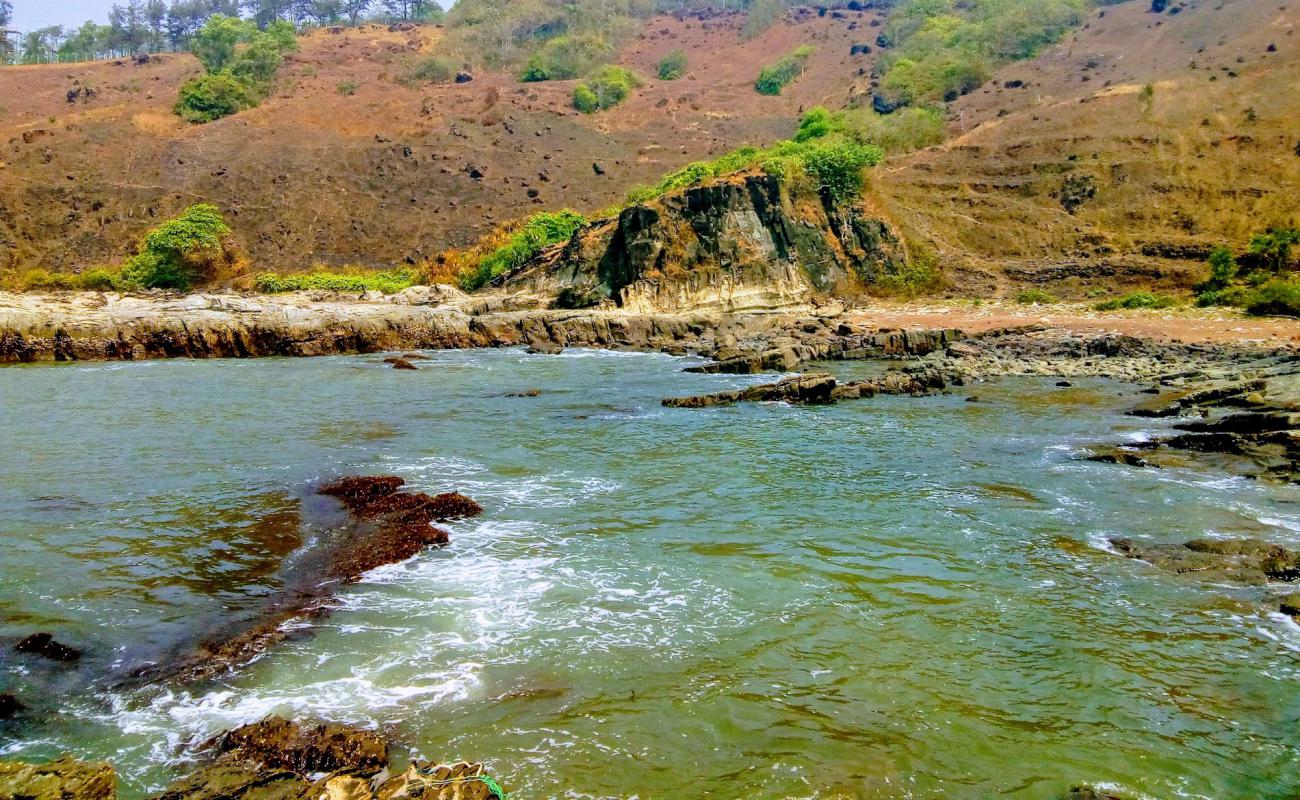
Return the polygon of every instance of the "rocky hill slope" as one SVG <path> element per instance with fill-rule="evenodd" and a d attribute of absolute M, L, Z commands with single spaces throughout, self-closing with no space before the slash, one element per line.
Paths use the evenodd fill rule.
<path fill-rule="evenodd" d="M 189 126 L 170 113 L 178 86 L 201 68 L 187 55 L 162 56 L 140 66 L 130 61 L 5 68 L 0 79 L 0 270 L 78 270 L 122 261 L 143 231 L 193 202 L 210 201 L 224 209 L 255 269 L 300 270 L 314 266 L 417 264 L 533 211 L 568 207 L 594 214 L 671 169 L 748 144 L 761 145 L 789 136 L 802 109 L 868 100 L 876 34 L 888 11 L 797 9 L 757 38 L 743 39 L 744 14 L 708 13 L 651 18 L 617 58 L 648 77 L 666 52 L 684 49 L 691 67 L 682 81 L 649 81 L 622 106 L 592 116 L 571 109 L 572 80 L 521 85 L 513 74 L 480 71 L 466 84 L 413 85 L 403 79 L 448 33 L 439 27 L 335 29 L 310 33 L 281 71 L 277 90 L 262 106 L 204 126 Z M 1068 298 L 1122 285 L 1182 286 L 1199 276 L 1205 254 L 1216 244 L 1241 245 L 1252 231 L 1299 222 L 1294 198 L 1300 190 L 1300 42 L 1294 34 L 1300 10 L 1264 0 L 1185 0 L 1155 14 L 1144 0 L 1131 0 L 1095 10 L 1080 29 L 1038 57 L 1000 70 L 988 84 L 950 104 L 948 143 L 914 153 L 895 155 L 872 172 L 869 205 L 918 252 L 931 251 L 948 271 L 951 292 L 987 295 L 1040 284 Z M 776 98 L 756 94 L 752 82 L 763 65 L 804 42 L 816 47 L 805 74 Z"/>

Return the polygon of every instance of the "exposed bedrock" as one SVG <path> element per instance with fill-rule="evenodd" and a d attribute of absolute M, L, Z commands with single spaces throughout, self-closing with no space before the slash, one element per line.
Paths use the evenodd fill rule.
<path fill-rule="evenodd" d="M 607 304 L 635 313 L 772 309 L 806 302 L 832 291 L 850 289 L 903 262 L 906 254 L 898 236 L 886 222 L 855 207 L 842 208 L 807 198 L 792 198 L 778 179 L 765 175 L 750 175 L 686 190 L 624 209 L 617 218 L 595 222 L 579 231 L 565 247 L 552 249 L 508 277 L 509 285 L 556 297 L 556 307 L 579 308 Z"/>

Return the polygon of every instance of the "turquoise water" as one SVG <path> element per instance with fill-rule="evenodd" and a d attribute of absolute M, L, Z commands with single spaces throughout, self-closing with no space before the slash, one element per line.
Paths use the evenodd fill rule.
<path fill-rule="evenodd" d="M 419 372 L 394 372 L 373 356 L 15 367 L 0 370 L 0 601 L 1 682 L 27 699 L 40 721 L 0 730 L 0 754 L 32 759 L 67 753 L 115 761 L 128 798 L 165 785 L 204 735 L 275 712 L 380 726 L 413 755 L 484 760 L 516 798 L 1049 798 L 1084 780 L 1145 797 L 1288 798 L 1300 789 L 1300 628 L 1259 610 L 1242 591 L 1181 581 L 1104 551 L 1110 534 L 1174 542 L 1201 535 L 1251 535 L 1300 545 L 1300 491 L 1205 472 L 1139 470 L 1076 460 L 1081 445 L 1149 434 L 1153 422 L 1121 416 L 1138 395 L 1121 383 L 1008 379 L 939 398 L 879 398 L 824 408 L 749 405 L 709 410 L 663 410 L 661 397 L 734 387 L 762 379 L 682 374 L 687 360 L 658 355 L 571 351 L 555 358 L 505 350 L 430 353 Z M 275 589 L 280 559 L 312 544 L 293 512 L 313 481 L 345 473 L 397 473 L 421 491 L 465 490 L 488 509 L 481 518 L 452 525 L 453 545 L 377 571 L 339 596 L 335 612 L 217 686 L 111 688 L 112 677 L 185 646 Z M 8 653 L 15 638 L 43 628 L 88 651 L 79 668 L 63 672 Z M 538 387 L 538 398 L 504 398 L 503 393 Z"/>

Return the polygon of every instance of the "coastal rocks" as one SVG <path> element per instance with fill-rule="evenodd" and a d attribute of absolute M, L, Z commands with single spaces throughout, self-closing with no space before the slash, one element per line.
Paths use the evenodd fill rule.
<path fill-rule="evenodd" d="M 199 747 L 205 762 L 200 768 L 173 783 L 153 800 L 315 800 L 326 797 L 336 800 L 353 797 L 362 800 L 372 797 L 370 777 L 380 774 L 388 764 L 388 742 L 376 733 L 332 722 L 306 725 L 274 716 L 218 735 Z M 326 776 L 318 780 L 312 779 L 323 772 Z"/>
<path fill-rule="evenodd" d="M 243 665 L 291 635 L 294 621 L 321 617 L 329 612 L 331 599 L 339 587 L 359 581 L 365 573 L 382 566 L 405 561 L 429 547 L 447 545 L 451 534 L 432 524 L 474 516 L 484 511 L 478 503 L 460 493 L 427 494 L 401 491 L 405 480 L 395 476 L 350 476 L 319 486 L 317 494 L 336 499 L 347 513 L 347 522 L 320 533 L 315 549 L 293 560 L 295 571 L 282 577 L 283 587 L 268 598 L 263 610 L 249 618 L 239 620 L 198 646 L 193 654 L 174 663 L 143 671 L 137 677 L 168 675 L 183 683 L 210 679 Z"/>
<path fill-rule="evenodd" d="M 114 770 L 109 764 L 78 761 L 69 757 L 64 757 L 41 765 L 12 761 L 0 761 L 0 798 L 16 800 L 116 800 L 116 779 Z"/>
<path fill-rule="evenodd" d="M 1293 617 L 1300 618 L 1300 592 L 1293 592 L 1281 598 L 1279 602 L 1279 612 Z"/>
<path fill-rule="evenodd" d="M 19 652 L 38 655 L 51 660 L 65 662 L 70 662 L 79 660 L 81 656 L 81 651 L 58 642 L 48 633 L 43 632 L 33 634 L 25 638 L 15 646 L 15 650 Z"/>
<path fill-rule="evenodd" d="M 389 775 L 389 743 L 377 733 L 333 722 L 307 725 L 274 716 L 218 735 L 199 747 L 201 767 L 176 781 L 151 800 L 399 800 L 406 797 L 427 800 L 504 800 L 504 794 L 480 764 L 462 763 L 439 765 L 417 760 L 396 776 Z"/>
<path fill-rule="evenodd" d="M 1165 571 L 1182 575 L 1192 575 L 1202 580 L 1262 586 L 1269 581 L 1293 581 L 1300 577 L 1300 552 L 1291 551 L 1284 547 L 1254 539 L 1198 539 L 1179 544 L 1140 543 L 1128 538 L 1113 538 L 1109 541 L 1117 551 L 1126 557 L 1144 561 Z"/>
<path fill-rule="evenodd" d="M 346 769 L 368 774 L 377 773 L 388 764 L 388 745 L 384 738 L 373 732 L 335 723 L 323 723 L 307 726 L 273 715 L 259 722 L 245 725 L 221 734 L 208 741 L 201 749 L 213 754 L 258 762 L 265 767 L 305 774 L 336 771 Z"/>
<path fill-rule="evenodd" d="M 882 220 L 865 218 L 858 209 L 837 209 L 824 202 L 795 202 L 782 182 L 768 175 L 744 175 L 657 198 L 622 210 L 616 218 L 597 221 L 578 231 L 566 245 L 548 250 L 509 276 L 510 285 L 558 298 L 557 307 L 578 307 L 601 303 L 640 313 L 710 310 L 727 312 L 776 309 L 807 304 L 817 295 L 858 282 L 862 276 L 901 264 L 905 257 L 897 235 Z"/>
<path fill-rule="evenodd" d="M 682 408 L 700 408 L 729 405 L 739 402 L 784 402 L 803 405 L 828 404 L 841 400 L 862 398 L 882 394 L 921 396 L 943 390 L 946 384 L 943 376 L 936 372 L 909 374 L 899 372 L 888 374 L 878 379 L 840 383 L 832 376 L 825 374 L 800 375 L 773 383 L 704 395 L 665 399 L 661 402 L 665 407 Z"/>
<path fill-rule="evenodd" d="M 10 693 L 4 693 L 0 695 L 0 721 L 12 719 L 21 711 L 26 707 L 18 700 L 16 696 Z"/>
<path fill-rule="evenodd" d="M 395 370 L 417 370 L 417 367 L 407 359 L 402 357 L 390 357 L 383 360 Z"/>

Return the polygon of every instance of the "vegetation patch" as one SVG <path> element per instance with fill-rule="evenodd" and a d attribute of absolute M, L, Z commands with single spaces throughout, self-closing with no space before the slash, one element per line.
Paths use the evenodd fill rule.
<path fill-rule="evenodd" d="M 612 56 L 614 48 L 604 36 L 595 33 L 558 36 L 548 40 L 533 53 L 520 77 L 521 81 L 527 82 L 572 79 L 583 75 Z"/>
<path fill-rule="evenodd" d="M 483 287 L 495 279 L 522 265 L 542 251 L 547 246 L 566 241 L 588 221 L 584 216 L 571 210 L 565 209 L 557 212 L 538 212 L 521 223 L 503 226 L 468 250 L 447 254 L 445 271 L 453 275 L 462 289 L 470 291 Z"/>
<path fill-rule="evenodd" d="M 755 88 L 761 95 L 779 95 L 783 89 L 801 75 L 814 51 L 811 45 L 801 45 L 774 63 L 767 66 L 762 69 L 755 83 Z"/>
<path fill-rule="evenodd" d="M 1054 295 L 1043 290 L 1037 289 L 1027 289 L 1021 291 L 1016 295 L 1015 299 L 1018 304 L 1027 305 L 1052 305 L 1059 302 L 1058 298 Z"/>
<path fill-rule="evenodd" d="M 675 49 L 660 60 L 657 66 L 657 74 L 660 80 L 678 80 L 684 76 L 688 67 L 688 61 L 685 52 L 680 49 Z"/>
<path fill-rule="evenodd" d="M 180 215 L 166 221 L 146 234 L 140 243 L 138 253 L 124 265 L 120 279 L 123 285 L 184 290 L 196 285 L 210 282 L 237 266 L 238 258 L 229 237 L 231 231 L 218 209 L 211 204 L 199 204 L 190 207 Z"/>
<path fill-rule="evenodd" d="M 257 291 L 265 293 L 279 293 L 293 291 L 320 290 L 342 292 L 356 292 L 379 291 L 386 294 L 392 294 L 419 283 L 419 274 L 413 270 L 402 269 L 391 271 L 357 271 L 337 272 L 321 270 L 300 274 L 285 274 L 265 272 L 256 276 L 254 284 Z"/>
<path fill-rule="evenodd" d="M 972 3 L 955 0 L 904 0 L 896 5 L 876 43 L 883 51 L 874 70 L 879 82 L 872 104 L 879 111 L 887 113 L 902 107 L 951 101 L 983 84 L 997 67 L 1007 62 L 1030 58 L 1080 24 L 1084 15 L 1094 4 L 1089 0 L 978 0 Z"/>
<path fill-rule="evenodd" d="M 415 86 L 427 84 L 446 84 L 454 81 L 460 68 L 459 62 L 450 56 L 442 55 L 434 55 L 419 60 L 405 71 L 398 82 L 411 86 Z"/>
<path fill-rule="evenodd" d="M 287 53 L 297 51 L 296 33 L 292 23 L 276 20 L 260 31 L 250 21 L 215 13 L 194 36 L 190 48 L 208 73 L 182 84 L 174 112 L 185 120 L 198 124 L 207 123 L 255 106 L 270 93 L 276 75 Z"/>
<path fill-rule="evenodd" d="M 1300 316 L 1300 277 L 1295 273 L 1300 266 L 1295 257 L 1296 246 L 1300 244 L 1300 229 L 1279 228 L 1253 235 L 1240 259 L 1228 248 L 1216 248 L 1208 258 L 1209 276 L 1195 287 L 1198 306 L 1233 306 L 1242 308 L 1250 315 L 1267 315 Z"/>
<path fill-rule="evenodd" d="M 583 113 L 592 113 L 614 107 L 621 103 L 637 88 L 643 85 L 643 80 L 634 72 L 621 66 L 607 65 L 597 70 L 590 78 L 574 87 L 573 104 L 575 108 Z"/>
<path fill-rule="evenodd" d="M 1175 298 L 1165 295 L 1143 291 L 1139 291 L 1098 303 L 1094 305 L 1094 309 L 1101 311 L 1110 311 L 1124 309 L 1165 309 L 1175 306 L 1179 303 Z"/>

